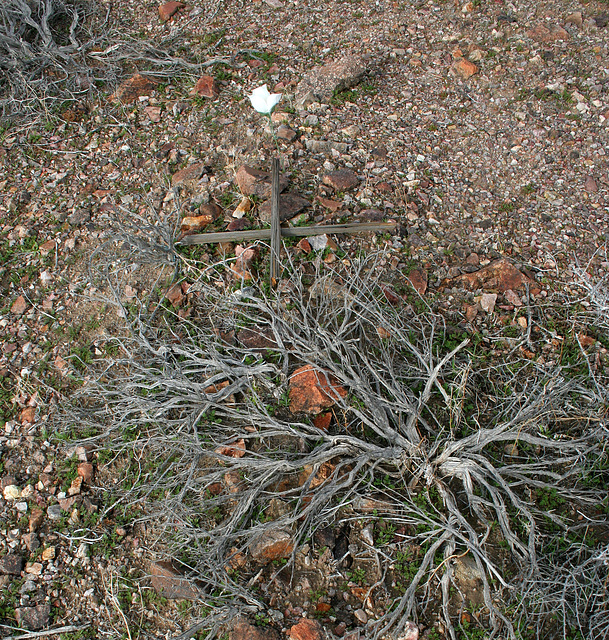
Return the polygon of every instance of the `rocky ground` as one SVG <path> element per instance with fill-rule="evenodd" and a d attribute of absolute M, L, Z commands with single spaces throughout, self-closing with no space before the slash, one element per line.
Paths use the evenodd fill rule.
<path fill-rule="evenodd" d="M 57 408 L 69 398 L 89 363 L 111 354 L 113 337 L 123 331 L 120 316 L 107 304 L 87 267 L 92 254 L 122 223 L 141 228 L 150 217 L 184 219 L 181 232 L 254 229 L 268 222 L 268 183 L 255 170 L 267 171 L 278 146 L 285 183 L 284 218 L 296 224 L 395 220 L 395 235 L 323 236 L 287 246 L 294 259 L 331 264 L 384 247 L 388 300 L 416 292 L 462 334 L 479 334 L 488 347 L 501 352 L 493 338 L 507 331 L 524 358 L 543 364 L 562 363 L 568 342 L 553 328 L 564 304 L 581 294 L 574 269 L 579 265 L 598 280 L 609 271 L 605 248 L 609 210 L 608 134 L 609 118 L 608 6 L 606 2 L 441 2 L 287 2 L 167 3 L 123 1 L 110 9 L 116 22 L 155 41 L 173 32 L 178 52 L 214 62 L 195 77 L 169 77 L 154 83 L 130 71 L 126 82 L 98 101 L 67 106 L 30 124 L 7 127 L 0 137 L 0 283 L 3 301 L 0 313 L 0 456 L 0 586 L 2 635 L 31 638 L 16 629 L 55 629 L 59 638 L 176 637 L 203 615 L 192 586 L 182 584 L 154 546 L 154 531 L 132 523 L 132 513 L 116 504 L 113 488 L 122 482 L 120 467 L 107 455 L 70 444 L 74 433 L 61 428 Z M 331 584 L 318 585 L 305 575 L 289 596 L 277 594 L 259 619 L 234 623 L 231 638 L 366 637 L 366 622 L 376 614 L 364 572 L 351 569 Z M 171 269 L 139 269 L 124 291 L 124 303 L 166 295 L 178 315 L 189 316 L 193 293 L 171 287 Z M 372 533 L 357 529 L 331 529 L 299 551 L 299 563 L 327 574 L 343 545 L 361 546 Z M 233 257 L 236 277 L 265 278 L 265 250 L 229 243 L 181 251 L 206 263 Z M 246 95 L 263 83 L 283 98 L 273 114 L 274 138 L 266 118 L 253 110 Z M 585 324 L 576 324 L 571 334 L 605 367 L 607 340 Z M 443 638 L 444 629 L 429 619 L 406 637 Z"/>

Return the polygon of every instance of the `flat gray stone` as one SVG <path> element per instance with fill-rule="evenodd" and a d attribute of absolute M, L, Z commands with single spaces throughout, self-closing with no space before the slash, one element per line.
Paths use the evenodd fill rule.
<path fill-rule="evenodd" d="M 52 505 L 48 507 L 47 511 L 47 515 L 50 520 L 59 520 L 62 516 L 62 510 L 60 504 L 55 504 L 57 505 Z"/>

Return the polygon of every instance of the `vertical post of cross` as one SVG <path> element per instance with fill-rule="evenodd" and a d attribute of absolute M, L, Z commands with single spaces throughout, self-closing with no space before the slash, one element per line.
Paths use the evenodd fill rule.
<path fill-rule="evenodd" d="M 279 176 L 280 166 L 278 158 L 273 158 L 272 165 L 272 181 L 271 204 L 271 248 L 270 252 L 271 256 L 270 269 L 270 284 L 272 288 L 278 282 L 279 276 L 279 262 L 281 246 L 281 233 L 279 211 L 279 201 L 280 191 Z"/>

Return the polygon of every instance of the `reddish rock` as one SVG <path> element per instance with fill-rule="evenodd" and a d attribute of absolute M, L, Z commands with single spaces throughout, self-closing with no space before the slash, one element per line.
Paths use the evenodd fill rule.
<path fill-rule="evenodd" d="M 94 468 L 92 464 L 87 462 L 83 462 L 78 465 L 77 470 L 78 476 L 82 478 L 85 483 L 90 484 L 93 479 L 94 475 Z"/>
<path fill-rule="evenodd" d="M 376 185 L 377 192 L 378 191 L 382 193 L 391 193 L 394 191 L 394 187 L 389 183 L 384 181 L 380 182 Z"/>
<path fill-rule="evenodd" d="M 285 221 L 293 218 L 312 205 L 307 199 L 293 193 L 286 193 L 279 196 L 279 213 L 280 221 Z M 270 222 L 271 218 L 271 201 L 268 200 L 259 207 L 259 216 L 262 222 Z"/>
<path fill-rule="evenodd" d="M 182 302 L 184 297 L 180 283 L 175 283 L 177 284 L 172 285 L 165 294 L 165 296 L 174 307 L 178 307 Z"/>
<path fill-rule="evenodd" d="M 588 176 L 585 182 L 584 187 L 587 193 L 594 193 L 598 191 L 598 187 L 596 182 L 594 178 L 592 176 Z"/>
<path fill-rule="evenodd" d="M 554 25 L 550 28 L 549 28 L 544 25 L 540 24 L 527 32 L 527 35 L 531 38 L 541 43 L 550 43 L 559 40 L 565 40 L 569 39 L 569 35 L 567 31 L 560 26 Z"/>
<path fill-rule="evenodd" d="M 302 238 L 297 244 L 297 248 L 306 253 L 309 253 L 312 249 L 311 245 L 307 239 L 306 238 Z"/>
<path fill-rule="evenodd" d="M 247 196 L 255 196 L 266 199 L 271 197 L 271 174 L 251 167 L 243 164 L 237 172 L 235 179 L 242 193 Z M 284 191 L 287 186 L 289 180 L 281 174 L 279 179 L 280 185 L 280 191 Z"/>
<path fill-rule="evenodd" d="M 11 312 L 15 315 L 21 315 L 25 312 L 27 308 L 27 304 L 24 297 L 20 295 L 14 302 L 11 307 Z"/>
<path fill-rule="evenodd" d="M 39 508 L 34 508 L 31 513 L 29 520 L 29 531 L 34 532 L 38 530 L 44 520 L 44 512 Z"/>
<path fill-rule="evenodd" d="M 222 210 L 216 203 L 210 203 L 206 205 L 201 205 L 198 216 L 187 216 L 182 219 L 181 224 L 181 230 L 184 235 L 197 233 L 213 222 L 219 219 L 222 215 Z"/>
<path fill-rule="evenodd" d="M 281 124 L 277 129 L 277 137 L 281 139 L 285 140 L 289 142 L 293 142 L 298 136 L 298 133 L 293 130 L 288 126 Z"/>
<path fill-rule="evenodd" d="M 150 563 L 150 577 L 151 585 L 158 594 L 169 599 L 196 600 L 200 598 L 200 590 L 186 578 L 180 574 L 167 562 Z"/>
<path fill-rule="evenodd" d="M 239 204 L 233 212 L 232 217 L 236 219 L 241 219 L 251 210 L 252 206 L 252 202 L 247 196 L 243 196 Z"/>
<path fill-rule="evenodd" d="M 317 201 L 325 208 L 333 212 L 335 212 L 342 208 L 343 204 L 342 202 L 324 198 L 318 196 Z"/>
<path fill-rule="evenodd" d="M 158 123 L 161 119 L 161 108 L 154 106 L 149 106 L 144 108 L 144 112 L 149 118 L 153 123 Z"/>
<path fill-rule="evenodd" d="M 427 289 L 428 281 L 427 273 L 424 271 L 419 269 L 415 269 L 410 272 L 407 277 L 408 280 L 417 293 L 421 296 L 425 294 Z"/>
<path fill-rule="evenodd" d="M 237 257 L 236 261 L 231 266 L 231 270 L 238 276 L 248 280 L 252 278 L 251 270 L 253 266 L 253 263 L 260 253 L 257 247 L 249 247 L 245 249 L 243 247 L 237 246 L 235 249 L 235 253 Z"/>
<path fill-rule="evenodd" d="M 22 424 L 29 423 L 34 423 L 36 416 L 36 407 L 27 407 L 21 411 L 20 417 L 20 421 Z"/>
<path fill-rule="evenodd" d="M 464 58 L 459 58 L 454 61 L 452 65 L 452 69 L 463 79 L 467 79 L 476 74 L 479 70 L 477 66 L 472 62 Z"/>
<path fill-rule="evenodd" d="M 57 243 L 53 240 L 48 240 L 39 247 L 40 252 L 42 256 L 47 256 L 50 252 L 55 250 L 56 244 Z"/>
<path fill-rule="evenodd" d="M 342 169 L 336 171 L 330 172 L 323 176 L 322 181 L 325 184 L 332 187 L 336 191 L 341 192 L 349 190 L 355 187 L 360 183 L 356 173 L 348 169 Z"/>
<path fill-rule="evenodd" d="M 83 479 L 81 476 L 78 476 L 73 479 L 69 488 L 68 489 L 68 496 L 72 496 L 80 494 L 81 488 L 82 487 Z"/>
<path fill-rule="evenodd" d="M 218 97 L 220 92 L 217 84 L 214 78 L 209 75 L 204 75 L 196 82 L 195 86 L 191 89 L 190 94 L 192 96 L 196 96 L 214 99 Z"/>
<path fill-rule="evenodd" d="M 199 216 L 188 216 L 183 218 L 181 222 L 181 230 L 184 235 L 194 234 L 199 232 L 214 221 L 214 218 L 208 215 L 201 215 Z"/>
<path fill-rule="evenodd" d="M 469 254 L 465 261 L 467 265 L 475 266 L 479 266 L 480 262 L 479 254 L 475 253 L 470 253 L 472 254 Z"/>
<path fill-rule="evenodd" d="M 582 28 L 583 24 L 583 17 L 581 11 L 576 11 L 568 16 L 565 20 L 565 24 L 574 24 L 577 28 Z"/>
<path fill-rule="evenodd" d="M 68 512 L 74 505 L 77 499 L 78 498 L 75 496 L 59 499 L 58 498 L 58 503 L 62 511 Z"/>
<path fill-rule="evenodd" d="M 398 640 L 419 640 L 419 629 L 417 624 L 411 621 L 407 621 L 402 631 L 398 637 Z"/>
<path fill-rule="evenodd" d="M 236 547 L 232 547 L 229 555 L 227 559 L 227 565 L 225 565 L 226 568 L 236 570 L 245 567 L 247 563 L 247 558 L 245 554 L 239 551 Z"/>
<path fill-rule="evenodd" d="M 238 617 L 233 623 L 229 635 L 229 640 L 279 640 L 280 635 L 277 631 L 269 627 L 262 627 L 253 625 L 245 617 Z"/>
<path fill-rule="evenodd" d="M 338 398 L 344 398 L 348 393 L 333 376 L 310 365 L 306 365 L 299 368 L 292 374 L 289 384 L 290 412 L 295 413 L 319 414 L 322 410 L 332 407 Z"/>
<path fill-rule="evenodd" d="M 22 539 L 27 548 L 31 553 L 40 547 L 40 542 L 36 533 L 23 534 Z"/>
<path fill-rule="evenodd" d="M 513 290 L 509 289 L 504 292 L 504 296 L 507 301 L 515 307 L 521 307 L 523 303 L 518 295 L 513 291 Z"/>
<path fill-rule="evenodd" d="M 176 172 L 172 177 L 172 187 L 185 182 L 197 181 L 205 174 L 209 172 L 209 166 L 202 163 L 194 163 Z"/>
<path fill-rule="evenodd" d="M 179 10 L 184 8 L 187 6 L 182 2 L 173 0 L 158 7 L 159 15 L 161 22 L 165 22 L 172 18 Z"/>
<path fill-rule="evenodd" d="M 309 482 L 308 489 L 315 489 L 323 484 L 333 475 L 336 465 L 329 461 L 321 464 L 316 471 L 313 465 L 305 465 L 298 477 L 298 486 L 302 486 Z"/>
<path fill-rule="evenodd" d="M 452 286 L 461 286 L 468 290 L 473 291 L 479 289 L 484 289 L 488 291 L 494 291 L 502 294 L 511 289 L 512 291 L 523 290 L 526 284 L 533 284 L 531 280 L 506 260 L 499 260 L 490 264 L 477 272 L 464 274 L 447 281 Z"/>
<path fill-rule="evenodd" d="M 377 335 L 382 339 L 387 339 L 391 338 L 392 333 L 385 328 L 379 325 L 376 329 Z"/>
<path fill-rule="evenodd" d="M 130 103 L 138 99 L 140 96 L 147 95 L 155 88 L 157 83 L 151 79 L 141 75 L 142 74 L 136 74 L 122 83 L 111 97 L 110 100 L 115 101 L 119 101 L 125 104 Z"/>
<path fill-rule="evenodd" d="M 315 427 L 324 431 L 328 431 L 331 421 L 333 415 L 329 412 L 320 414 L 314 418 L 313 422 Z"/>
<path fill-rule="evenodd" d="M 227 231 L 240 231 L 248 229 L 251 227 L 251 223 L 246 217 L 242 218 L 232 219 L 228 225 Z"/>
<path fill-rule="evenodd" d="M 236 458 L 241 458 L 245 455 L 246 447 L 245 440 L 242 438 L 231 444 L 221 446 L 216 448 L 215 452 L 219 455 L 227 457 Z"/>
<path fill-rule="evenodd" d="M 588 347 L 592 346 L 597 342 L 594 338 L 583 333 L 579 333 L 578 335 L 578 339 L 582 346 L 584 347 Z"/>
<path fill-rule="evenodd" d="M 250 551 L 254 561 L 264 564 L 280 559 L 289 557 L 294 549 L 294 544 L 291 534 L 287 531 L 279 529 L 269 529 L 261 534 L 250 547 Z"/>
<path fill-rule="evenodd" d="M 401 298 L 398 295 L 390 286 L 381 283 L 380 287 L 386 299 L 389 303 L 393 305 L 397 305 L 401 302 Z"/>
<path fill-rule="evenodd" d="M 354 508 L 368 514 L 377 512 L 380 514 L 394 512 L 394 506 L 389 502 L 382 499 L 361 497 L 355 500 L 353 504 Z"/>
<path fill-rule="evenodd" d="M 229 493 L 237 493 L 243 489 L 244 485 L 242 476 L 240 472 L 236 470 L 228 471 L 224 474 L 224 482 Z"/>
<path fill-rule="evenodd" d="M 489 294 L 491 293 L 483 293 L 480 298 L 480 303 L 479 301 L 480 306 L 485 312 L 490 314 L 493 313 L 497 299 L 497 294 L 495 293 Z"/>
<path fill-rule="evenodd" d="M 373 209 L 365 209 L 361 211 L 358 215 L 358 219 L 365 222 L 377 222 L 382 221 L 385 216 L 383 212 L 378 209 L 371 208 Z"/>
<path fill-rule="evenodd" d="M 292 626 L 289 632 L 289 636 L 290 640 L 322 640 L 323 636 L 323 628 L 318 621 L 306 618 L 302 618 L 296 625 Z"/>

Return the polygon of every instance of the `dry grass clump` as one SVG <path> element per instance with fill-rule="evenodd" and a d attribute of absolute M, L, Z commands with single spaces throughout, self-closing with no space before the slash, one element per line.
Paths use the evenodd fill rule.
<path fill-rule="evenodd" d="M 249 555 L 253 543 L 269 530 L 289 531 L 296 549 L 320 527 L 337 521 L 366 518 L 396 532 L 397 543 L 384 548 L 377 537 L 377 556 L 382 576 L 376 587 L 395 600 L 380 619 L 369 622 L 372 638 L 399 631 L 440 599 L 444 628 L 455 639 L 466 595 L 462 598 L 455 572 L 459 560 L 467 555 L 479 578 L 483 594 L 482 619 L 494 633 L 513 638 L 552 637 L 605 637 L 609 623 L 605 585 L 607 549 L 602 537 L 607 531 L 605 398 L 599 396 L 598 386 L 569 376 L 559 367 L 547 370 L 527 360 L 496 363 L 479 347 L 451 333 L 439 315 L 387 303 L 375 255 L 334 271 L 319 261 L 316 273 L 305 277 L 297 265 L 287 264 L 278 293 L 256 284 L 232 286 L 226 262 L 197 273 L 193 316 L 187 321 L 167 310 L 150 322 L 148 302 L 137 310 L 122 306 L 122 313 L 133 320 L 131 337 L 116 342 L 121 352 L 95 376 L 92 371 L 71 410 L 73 423 L 93 431 L 89 443 L 130 460 L 123 502 L 138 506 L 155 525 L 158 537 L 171 540 L 173 551 L 216 607 L 255 609 L 264 607 L 264 595 L 253 595 L 248 570 L 231 571 L 231 559 Z M 334 420 L 327 431 L 318 428 L 306 417 L 289 413 L 289 374 L 305 363 L 327 372 L 349 393 L 335 395 Z M 398 551 L 404 558 L 413 548 L 418 550 L 398 596 L 388 583 Z M 266 338 L 267 348 L 253 351 L 240 341 L 240 330 L 251 328 Z M 121 297 L 117 279 L 112 288 Z"/>

